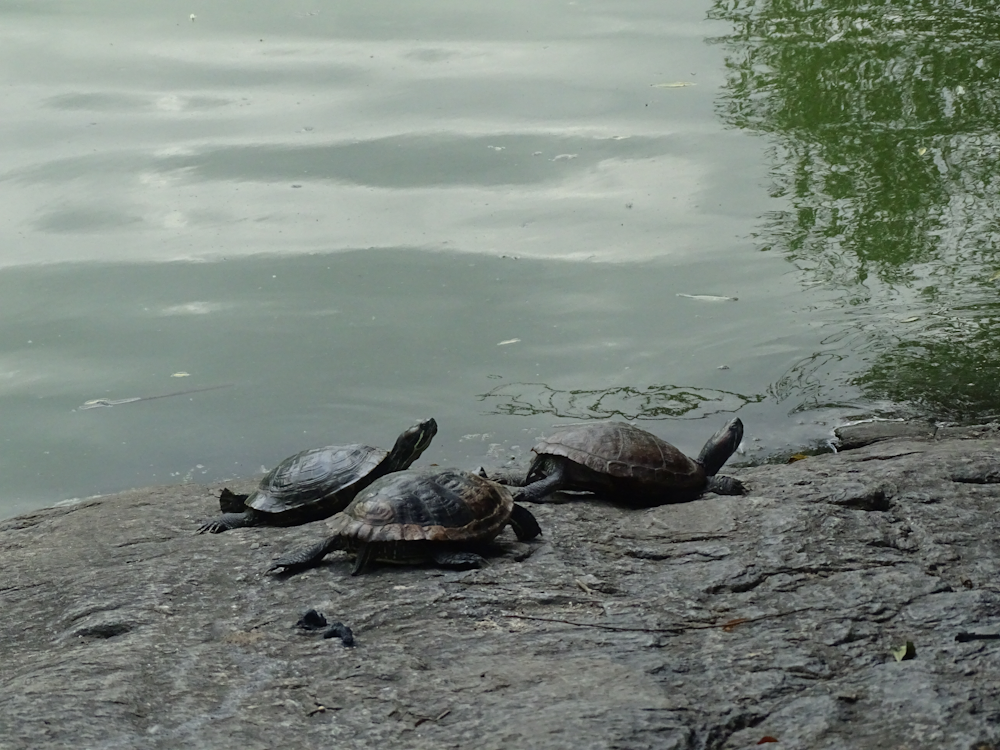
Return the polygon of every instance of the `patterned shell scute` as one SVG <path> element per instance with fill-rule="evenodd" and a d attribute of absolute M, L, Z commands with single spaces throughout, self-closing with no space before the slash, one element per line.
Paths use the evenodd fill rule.
<path fill-rule="evenodd" d="M 261 481 L 258 488 L 247 501 L 248 506 L 262 512 L 275 513 L 336 500 L 338 494 L 369 474 L 387 457 L 389 451 L 365 445 L 342 445 L 306 450 L 284 460 L 268 473 Z"/>
<path fill-rule="evenodd" d="M 540 455 L 547 454 L 566 457 L 593 470 L 616 477 L 631 478 L 644 482 L 667 483 L 681 483 L 700 472 L 698 464 L 670 444 L 639 428 L 625 423 L 609 422 L 575 426 L 554 434 L 540 442 L 532 451 Z"/>
<path fill-rule="evenodd" d="M 433 472 L 407 470 L 393 473 L 378 480 L 357 496 L 347 509 L 330 520 L 332 533 L 362 542 L 415 541 L 453 541 L 488 540 L 498 535 L 508 521 L 513 507 L 513 497 L 508 489 L 474 474 L 458 470 L 449 470 Z"/>

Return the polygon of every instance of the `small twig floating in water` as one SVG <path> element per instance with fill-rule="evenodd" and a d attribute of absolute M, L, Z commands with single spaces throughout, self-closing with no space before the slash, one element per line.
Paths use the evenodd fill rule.
<path fill-rule="evenodd" d="M 719 302 L 738 301 L 737 297 L 713 295 L 696 294 L 696 295 L 681 293 L 677 293 L 675 296 L 705 302 Z"/>
<path fill-rule="evenodd" d="M 77 410 L 84 410 L 102 407 L 109 407 L 122 404 L 153 400 L 185 395 L 232 387 L 232 383 L 185 390 L 157 395 L 141 397 L 134 397 L 118 399 L 112 399 L 100 398 L 86 401 L 84 404 L 77 408 Z"/>

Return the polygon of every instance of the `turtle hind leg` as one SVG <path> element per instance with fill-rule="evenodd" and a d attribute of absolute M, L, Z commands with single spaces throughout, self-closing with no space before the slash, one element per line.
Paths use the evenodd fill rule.
<path fill-rule="evenodd" d="M 293 573 L 316 566 L 328 553 L 342 548 L 342 542 L 339 536 L 333 536 L 318 544 L 290 552 L 274 561 L 267 572 Z"/>
<path fill-rule="evenodd" d="M 198 533 L 221 533 L 233 529 L 258 525 L 256 515 L 249 510 L 239 513 L 226 513 L 215 519 L 202 523 L 198 530 Z"/>
<path fill-rule="evenodd" d="M 473 552 L 445 549 L 441 549 L 434 552 L 432 559 L 434 563 L 442 567 L 460 570 L 466 570 L 486 567 L 488 564 L 485 558 Z"/>
<path fill-rule="evenodd" d="M 513 530 L 519 541 L 528 541 L 533 539 L 541 534 L 541 529 L 532 513 L 522 506 L 514 503 L 509 522 Z"/>
<path fill-rule="evenodd" d="M 747 491 L 744 485 L 738 480 L 732 477 L 715 475 L 709 478 L 705 490 L 707 492 L 712 492 L 722 495 L 746 495 Z"/>

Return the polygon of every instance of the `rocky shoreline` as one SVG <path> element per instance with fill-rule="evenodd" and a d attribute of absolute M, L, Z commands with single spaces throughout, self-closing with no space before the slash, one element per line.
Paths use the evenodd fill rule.
<path fill-rule="evenodd" d="M 1000 633 L 1000 434 L 996 428 L 887 427 L 879 423 L 844 430 L 840 440 L 852 449 L 784 465 L 725 470 L 749 486 L 748 497 L 705 496 L 697 501 L 632 511 L 589 499 L 532 507 L 545 533 L 536 542 L 520 543 L 507 531 L 491 551 L 490 567 L 466 572 L 384 567 L 352 579 L 342 557 L 291 578 L 263 574 L 275 556 L 323 537 L 325 525 L 239 529 L 215 536 L 193 533 L 218 507 L 218 487 L 187 485 L 136 490 L 0 521 L 0 748 L 371 748 L 748 748 L 771 743 L 780 748 L 1000 748 Z M 352 629 L 355 646 L 294 626 L 310 607 Z"/>

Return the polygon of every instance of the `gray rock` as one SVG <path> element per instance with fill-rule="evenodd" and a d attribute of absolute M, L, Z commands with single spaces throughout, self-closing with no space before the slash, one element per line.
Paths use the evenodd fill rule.
<path fill-rule="evenodd" d="M 635 512 L 590 500 L 532 507 L 545 533 L 540 541 L 521 545 L 507 532 L 491 552 L 489 568 L 459 573 L 427 568 L 380 567 L 353 579 L 342 557 L 287 579 L 262 573 L 276 556 L 324 536 L 324 522 L 301 527 L 239 529 L 223 535 L 197 535 L 198 524 L 218 509 L 209 487 L 179 486 L 141 490 L 33 513 L 0 523 L 0 748 L 450 748 L 751 748 L 768 735 L 787 748 L 996 748 L 1000 739 L 1000 641 L 955 639 L 959 633 L 1000 633 L 1000 440 L 993 433 L 973 439 L 888 439 L 854 450 L 789 464 L 731 471 L 752 489 L 748 497 L 718 497 Z M 294 626 L 303 611 L 312 607 L 352 629 L 354 648 Z M 897 662 L 892 652 L 911 640 L 914 657 Z"/>
<path fill-rule="evenodd" d="M 836 428 L 834 432 L 843 451 L 857 448 L 887 439 L 907 437 L 912 438 L 934 438 L 937 428 L 929 422 L 915 420 L 907 421 L 873 421 L 861 422 Z"/>

